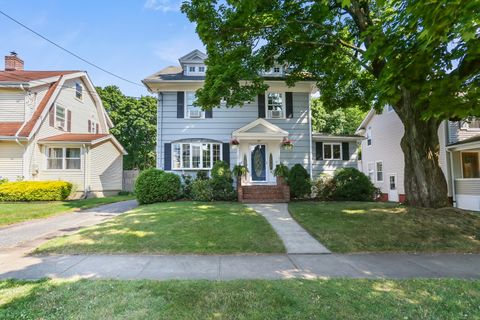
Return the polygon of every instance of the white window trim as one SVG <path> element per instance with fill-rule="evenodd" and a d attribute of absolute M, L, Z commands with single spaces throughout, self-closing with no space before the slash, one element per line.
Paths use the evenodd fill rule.
<path fill-rule="evenodd" d="M 393 190 L 397 191 L 398 194 L 398 187 L 397 174 L 395 173 L 389 173 L 388 176 L 388 191 L 393 191 Z M 390 178 L 391 177 L 393 176 L 395 180 L 395 189 L 391 189 L 391 185 Z"/>
<path fill-rule="evenodd" d="M 286 119 L 286 94 L 285 92 L 275 91 L 267 91 L 265 94 L 265 118 L 268 119 L 274 119 L 272 120 L 279 119 Z M 274 118 L 273 118 L 269 116 L 268 103 L 268 94 L 270 93 L 275 94 L 273 93 L 282 94 L 282 117 Z"/>
<path fill-rule="evenodd" d="M 45 164 L 44 166 L 45 170 L 50 172 L 55 171 L 79 172 L 83 171 L 83 163 L 82 159 L 83 155 L 83 151 L 82 153 L 83 148 L 78 146 L 69 146 L 65 147 L 50 145 L 52 146 L 47 146 L 45 149 Z M 48 153 L 49 149 L 58 149 L 63 149 L 62 154 L 62 169 L 49 169 L 48 166 L 48 158 L 49 160 Z M 78 169 L 67 169 L 66 166 L 66 162 L 67 158 L 66 155 L 66 151 L 67 147 L 69 149 L 80 149 L 80 168 Z M 68 158 L 71 159 L 78 159 L 76 158 Z M 55 159 L 59 159 L 61 158 L 57 158 Z"/>
<path fill-rule="evenodd" d="M 381 160 L 377 161 L 375 161 L 374 169 L 375 173 L 375 181 L 378 182 L 384 182 L 384 178 L 385 172 L 384 170 L 383 161 Z M 381 163 L 382 167 L 382 172 L 381 170 L 382 176 L 382 180 L 378 180 L 378 172 L 377 168 L 378 170 L 377 164 L 380 163 Z"/>
<path fill-rule="evenodd" d="M 214 164 L 213 161 L 213 145 L 219 145 L 219 155 L 220 161 L 223 161 L 223 144 L 219 142 L 210 142 L 175 142 L 171 143 L 171 170 L 182 171 L 194 171 L 211 170 Z M 200 146 L 200 163 L 198 168 L 192 168 L 194 167 L 187 168 L 183 167 L 183 152 L 182 145 L 185 144 L 190 144 L 189 162 L 192 166 L 192 154 L 191 149 L 192 151 L 191 145 L 196 145 Z M 203 165 L 203 153 L 201 148 L 203 144 L 211 144 L 210 151 L 210 167 L 204 168 Z M 175 168 L 174 163 L 174 147 L 177 143 L 180 145 L 180 168 Z"/>
<path fill-rule="evenodd" d="M 460 152 L 460 157 L 461 175 L 462 179 L 468 180 L 473 179 L 480 179 L 480 178 L 466 178 L 464 177 L 463 154 L 466 153 L 477 153 L 479 158 L 479 166 L 480 164 L 480 152 L 473 151 L 469 151 L 465 150 Z"/>
<path fill-rule="evenodd" d="M 68 122 L 67 124 L 68 118 L 68 109 L 58 104 L 55 104 L 54 117 L 54 127 L 59 130 L 66 131 L 68 131 L 67 130 Z M 64 111 L 64 127 L 60 127 L 57 123 L 57 108 L 61 107 Z"/>
<path fill-rule="evenodd" d="M 322 148 L 324 149 L 322 150 L 323 156 L 323 160 L 343 160 L 343 156 L 342 158 L 343 152 L 342 147 L 342 143 L 329 142 L 327 143 L 324 142 Z M 340 147 L 340 157 L 338 158 L 334 158 L 333 151 L 333 145 L 339 145 Z M 325 146 L 330 146 L 331 152 L 331 158 L 326 158 L 325 155 Z"/>
<path fill-rule="evenodd" d="M 204 110 L 201 109 L 201 116 L 197 118 L 192 118 L 190 117 L 190 113 L 188 109 L 187 94 L 188 93 L 193 92 L 195 95 L 195 91 L 185 91 L 184 94 L 184 119 L 188 119 L 195 120 L 204 119 L 206 118 L 206 114 Z"/>
<path fill-rule="evenodd" d="M 75 81 L 75 86 L 74 95 L 75 99 L 82 102 L 84 101 L 84 87 L 81 82 L 77 81 L 76 83 Z M 76 89 L 77 84 L 81 87 L 82 91 L 81 89 L 81 98 L 78 98 L 77 95 L 77 87 Z"/>

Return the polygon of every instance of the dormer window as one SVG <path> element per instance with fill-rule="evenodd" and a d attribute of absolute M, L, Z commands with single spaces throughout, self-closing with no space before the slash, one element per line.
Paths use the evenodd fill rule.
<path fill-rule="evenodd" d="M 200 66 L 198 70 L 200 73 L 204 73 L 205 71 L 205 67 L 204 66 Z"/>
<path fill-rule="evenodd" d="M 191 73 L 195 73 L 196 69 L 196 67 L 194 66 L 190 66 L 189 69 L 190 74 Z"/>
<path fill-rule="evenodd" d="M 273 70 L 274 73 L 280 73 L 280 67 L 274 67 Z"/>

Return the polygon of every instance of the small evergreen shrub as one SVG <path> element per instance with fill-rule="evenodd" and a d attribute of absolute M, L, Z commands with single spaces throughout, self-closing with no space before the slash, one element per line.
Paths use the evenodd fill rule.
<path fill-rule="evenodd" d="M 310 177 L 307 171 L 303 166 L 299 164 L 295 164 L 291 169 L 289 173 L 287 181 L 290 187 L 291 198 L 300 199 L 310 196 L 311 190 L 311 184 Z"/>
<path fill-rule="evenodd" d="M 333 177 L 333 176 L 326 174 L 322 174 L 314 181 L 313 182 L 312 189 L 313 197 L 318 200 L 325 201 L 333 200 L 333 192 L 335 189 L 335 183 Z"/>
<path fill-rule="evenodd" d="M 370 201 L 374 200 L 377 192 L 377 190 L 373 184 L 367 176 L 355 168 L 340 168 L 335 171 L 333 179 L 334 181 L 334 189 L 332 192 L 332 199 L 339 201 Z"/>
<path fill-rule="evenodd" d="M 64 181 L 23 181 L 19 182 L 7 182 L 0 184 L 0 201 L 56 201 L 65 200 L 70 194 L 72 190 L 72 184 Z"/>
<path fill-rule="evenodd" d="M 142 172 L 137 178 L 135 186 L 135 192 L 137 199 L 140 204 L 145 204 L 159 202 L 172 201 L 178 198 L 181 193 L 181 183 L 180 178 L 178 175 L 171 173 L 167 173 L 161 170 L 155 169 L 149 169 Z"/>
<path fill-rule="evenodd" d="M 196 201 L 209 202 L 214 200 L 214 194 L 213 189 L 211 184 L 211 180 L 196 179 L 192 184 L 191 187 L 191 198 Z"/>
<path fill-rule="evenodd" d="M 193 181 L 192 177 L 190 175 L 186 174 L 182 174 L 182 197 L 186 199 L 191 199 L 191 189 Z"/>
<path fill-rule="evenodd" d="M 210 183 L 213 193 L 214 200 L 231 200 L 235 199 L 235 191 L 233 186 L 233 182 L 232 173 L 227 163 L 223 161 L 217 161 L 214 165 L 211 172 L 211 176 Z"/>

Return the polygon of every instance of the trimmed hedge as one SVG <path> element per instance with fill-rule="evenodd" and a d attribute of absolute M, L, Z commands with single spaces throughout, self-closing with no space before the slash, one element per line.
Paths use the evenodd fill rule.
<path fill-rule="evenodd" d="M 18 182 L 8 182 L 0 184 L 0 201 L 56 201 L 65 200 L 70 194 L 72 190 L 72 184 L 64 181 L 22 181 Z"/>
<path fill-rule="evenodd" d="M 212 187 L 211 180 L 207 180 L 197 179 L 192 183 L 191 192 L 191 196 L 194 201 L 196 201 L 209 202 L 214 200 L 214 191 Z"/>
<path fill-rule="evenodd" d="M 149 169 L 142 172 L 138 177 L 135 184 L 135 192 L 137 199 L 140 204 L 146 204 L 158 202 L 172 201 L 177 199 L 181 194 L 181 181 L 178 175 L 171 173 L 167 173 L 161 170 L 155 169 Z"/>

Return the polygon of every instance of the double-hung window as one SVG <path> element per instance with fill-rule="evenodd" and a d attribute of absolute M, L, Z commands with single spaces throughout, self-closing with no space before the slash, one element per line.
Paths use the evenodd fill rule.
<path fill-rule="evenodd" d="M 66 109 L 58 105 L 56 105 L 55 110 L 55 127 L 62 130 L 66 130 Z"/>
<path fill-rule="evenodd" d="M 194 91 L 188 91 L 185 93 L 186 97 L 186 108 L 185 112 L 186 118 L 202 118 L 206 117 L 204 112 L 200 107 L 196 106 L 195 105 L 196 98 L 195 93 Z"/>
<path fill-rule="evenodd" d="M 283 93 L 273 92 L 268 92 L 266 98 L 267 118 L 273 119 L 278 118 L 285 118 L 284 96 L 284 94 Z"/>
<path fill-rule="evenodd" d="M 374 163 L 372 162 L 373 163 L 368 163 L 367 168 L 368 172 L 368 176 L 370 180 L 370 181 L 374 182 L 374 177 L 375 179 L 374 174 L 375 174 L 374 169 Z"/>
<path fill-rule="evenodd" d="M 75 97 L 80 100 L 84 99 L 83 98 L 83 89 L 82 85 L 78 82 L 76 82 L 75 85 Z"/>
<path fill-rule="evenodd" d="M 323 159 L 326 160 L 341 160 L 342 158 L 341 144 L 339 143 L 324 143 L 323 146 Z"/>
<path fill-rule="evenodd" d="M 372 130 L 370 126 L 369 129 L 368 127 L 366 133 L 367 139 L 366 139 L 367 141 L 367 146 L 371 146 L 372 144 Z"/>
<path fill-rule="evenodd" d="M 69 170 L 81 170 L 81 153 L 80 148 L 70 148 L 52 147 L 47 148 L 47 170 L 62 170 L 64 169 Z"/>
<path fill-rule="evenodd" d="M 461 154 L 463 178 L 480 178 L 479 152 L 462 152 Z"/>
<path fill-rule="evenodd" d="M 376 181 L 379 182 L 383 182 L 383 162 L 381 161 L 376 161 L 375 167 L 376 171 Z"/>
<path fill-rule="evenodd" d="M 174 143 L 172 146 L 172 164 L 173 169 L 204 169 L 208 170 L 212 168 L 213 164 L 221 159 L 221 145 L 218 143 Z"/>

